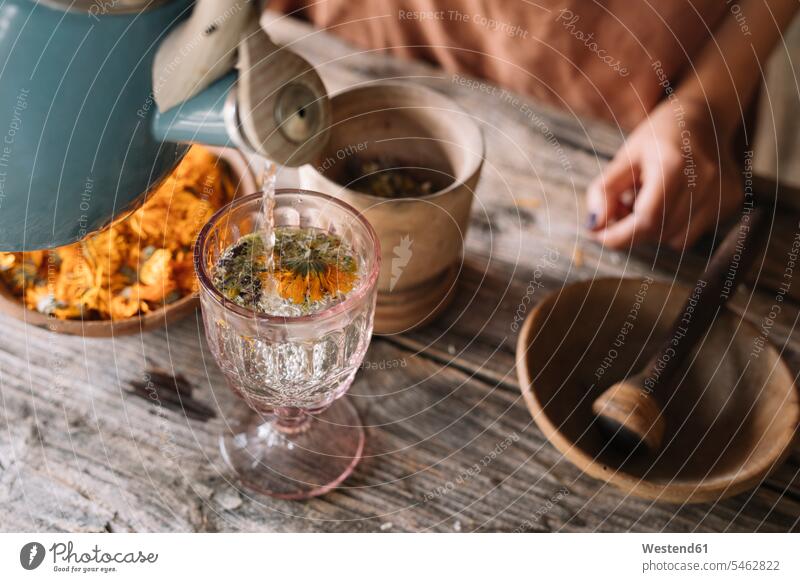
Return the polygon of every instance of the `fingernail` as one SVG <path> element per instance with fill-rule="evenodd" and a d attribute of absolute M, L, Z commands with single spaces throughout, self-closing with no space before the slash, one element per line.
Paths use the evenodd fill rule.
<path fill-rule="evenodd" d="M 586 222 L 586 228 L 593 230 L 597 225 L 597 214 L 593 212 L 592 212 L 588 214 Z"/>

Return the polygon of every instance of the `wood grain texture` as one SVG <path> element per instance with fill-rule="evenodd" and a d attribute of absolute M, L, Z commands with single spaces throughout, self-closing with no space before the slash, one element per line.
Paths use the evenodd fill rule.
<path fill-rule="evenodd" d="M 341 490 L 308 502 L 284 502 L 249 495 L 231 483 L 218 454 L 217 435 L 243 407 L 226 387 L 205 346 L 199 314 L 143 335 L 100 339 L 57 336 L 3 317 L 0 357 L 0 530 L 75 531 L 782 531 L 800 530 L 800 452 L 796 447 L 785 464 L 757 489 L 718 503 L 683 507 L 638 501 L 583 475 L 544 439 L 525 408 L 514 371 L 514 346 L 520 320 L 543 296 L 569 282 L 601 275 L 646 275 L 690 284 L 702 270 L 709 252 L 684 257 L 651 249 L 628 255 L 602 249 L 581 238 L 583 190 L 623 138 L 616 129 L 525 102 L 466 87 L 439 70 L 370 53 L 357 53 L 330 35 L 285 18 L 268 31 L 319 67 L 329 91 L 376 79 L 408 79 L 444 91 L 477 117 L 487 137 L 487 157 L 466 243 L 467 254 L 453 304 L 435 324 L 410 334 L 374 340 L 350 394 L 367 426 L 367 457 Z M 189 420 L 180 412 L 132 394 L 131 382 L 146 382 L 148 369 L 183 375 L 194 387 L 191 397 L 210 406 L 217 415 L 207 420 Z M 800 369 L 797 335 L 792 333 L 800 312 L 789 296 L 769 329 L 768 337 L 783 351 L 794 374 Z M 740 292 L 731 303 L 759 326 L 776 302 L 776 286 Z M 774 262 L 775 281 L 780 281 L 789 247 L 782 245 Z M 781 232 L 790 240 L 798 226 L 784 212 Z"/>

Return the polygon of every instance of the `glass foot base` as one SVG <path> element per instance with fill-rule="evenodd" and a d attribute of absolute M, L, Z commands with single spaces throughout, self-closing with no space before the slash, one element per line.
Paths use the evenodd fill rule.
<path fill-rule="evenodd" d="M 282 499 L 304 499 L 324 494 L 340 484 L 353 470 L 362 457 L 365 437 L 357 411 L 345 398 L 340 398 L 324 411 L 311 416 L 309 423 L 290 429 L 278 428 L 272 419 L 253 414 L 245 424 L 233 425 L 220 437 L 220 448 L 224 460 L 243 485 L 257 492 Z"/>

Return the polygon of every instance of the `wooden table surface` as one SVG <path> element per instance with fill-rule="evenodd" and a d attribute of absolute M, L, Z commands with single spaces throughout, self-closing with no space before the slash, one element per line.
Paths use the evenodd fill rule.
<path fill-rule="evenodd" d="M 783 531 L 800 529 L 800 452 L 796 446 L 787 462 L 755 490 L 712 504 L 681 506 L 637 500 L 580 473 L 544 439 L 522 402 L 513 363 L 516 335 L 510 324 L 531 280 L 536 282 L 533 303 L 567 283 L 597 276 L 651 276 L 691 283 L 704 265 L 708 250 L 685 256 L 648 248 L 629 255 L 605 250 L 581 237 L 583 190 L 623 139 L 619 130 L 559 112 L 485 85 L 470 88 L 466 80 L 419 63 L 397 61 L 376 53 L 356 51 L 331 36 L 291 19 L 270 24 L 271 34 L 315 62 L 331 92 L 380 78 L 421 83 L 450 95 L 472 113 L 486 132 L 487 154 L 467 240 L 466 258 L 454 305 L 432 326 L 406 335 L 374 339 L 350 393 L 367 428 L 366 458 L 340 489 L 309 502 L 282 502 L 239 490 L 222 464 L 216 443 L 225 419 L 243 412 L 243 404 L 228 390 L 206 347 L 198 312 L 159 331 L 110 339 L 86 339 L 55 335 L 3 317 L 0 349 L 0 530 L 89 531 Z M 773 246 L 755 288 L 742 289 L 732 303 L 739 311 L 749 302 L 747 317 L 758 323 L 770 311 L 788 245 L 797 232 L 797 219 L 782 211 L 773 232 Z M 180 411 L 156 405 L 132 394 L 132 383 L 145 381 L 152 369 L 183 376 L 195 386 L 195 398 L 208 404 L 217 415 L 206 421 L 189 419 Z M 784 351 L 793 371 L 800 369 L 798 336 L 792 334 L 800 312 L 794 299 L 785 303 L 769 338 Z M 484 466 L 480 461 L 500 445 L 504 450 Z"/>

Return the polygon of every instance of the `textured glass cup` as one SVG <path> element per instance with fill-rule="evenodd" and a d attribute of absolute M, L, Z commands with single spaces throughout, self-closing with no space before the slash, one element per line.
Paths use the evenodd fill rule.
<path fill-rule="evenodd" d="M 222 456 L 244 485 L 263 493 L 285 499 L 300 499 L 323 494 L 345 480 L 362 456 L 365 435 L 356 411 L 348 401 L 340 398 L 349 388 L 367 350 L 372 331 L 378 274 L 380 269 L 380 249 L 374 230 L 358 211 L 331 197 L 310 191 L 283 189 L 276 191 L 274 217 L 276 226 L 314 227 L 340 236 L 352 249 L 360 266 L 360 280 L 343 301 L 319 312 L 298 317 L 270 316 L 237 305 L 226 299 L 212 284 L 214 268 L 221 253 L 240 238 L 261 228 L 262 195 L 258 193 L 236 200 L 218 211 L 200 233 L 195 248 L 195 267 L 199 278 L 201 306 L 209 348 L 233 391 L 245 401 L 255 413 L 247 422 L 229 425 L 220 440 Z"/>

